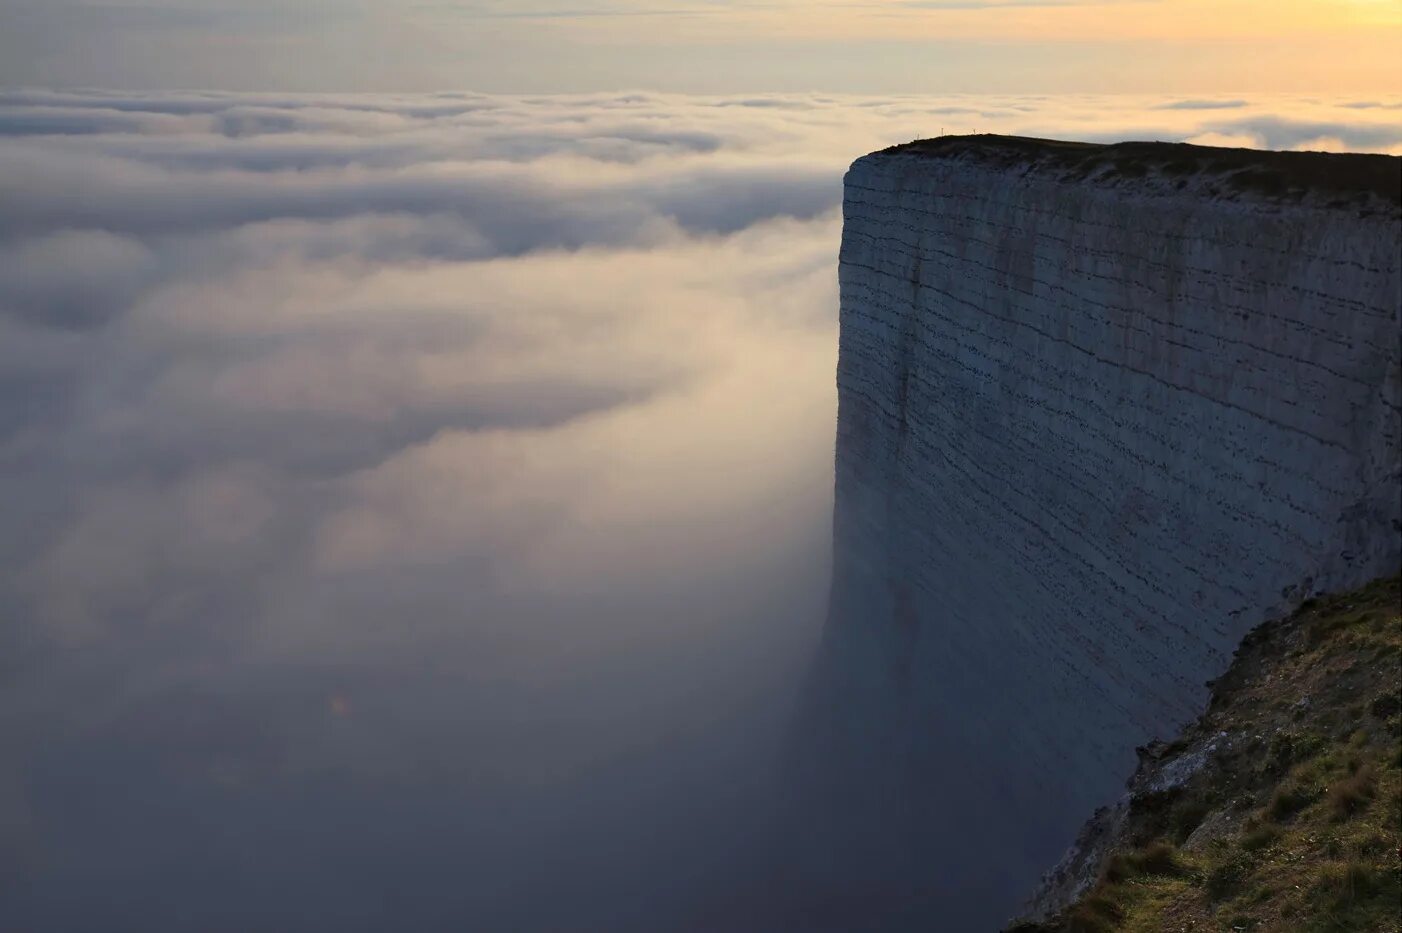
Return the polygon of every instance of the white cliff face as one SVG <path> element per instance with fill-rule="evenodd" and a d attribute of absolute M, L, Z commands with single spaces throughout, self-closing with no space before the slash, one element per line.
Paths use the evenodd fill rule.
<path fill-rule="evenodd" d="M 1192 718 L 1246 630 L 1315 591 L 1352 587 L 1397 569 L 1402 553 L 1399 507 L 1399 222 L 1396 200 L 1369 192 L 1308 191 L 1288 198 L 1263 195 L 1214 175 L 1103 161 L 1074 169 L 972 141 L 931 151 L 894 150 L 861 158 L 847 176 L 843 243 L 833 603 L 821 674 L 841 741 L 882 775 L 872 798 L 903 799 L 918 856 L 936 877 L 929 903 L 955 920 L 945 929 L 986 928 L 1008 914 L 1096 806 L 1115 798 L 1135 762 L 1134 748 Z"/>

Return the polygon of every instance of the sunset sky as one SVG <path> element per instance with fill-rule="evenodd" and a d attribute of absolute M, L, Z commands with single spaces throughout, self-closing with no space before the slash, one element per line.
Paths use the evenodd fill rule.
<path fill-rule="evenodd" d="M 1397 53 L 1402 32 L 1402 4 L 1392 0 L 774 0 L 763 2 L 728 0 L 259 0 L 0 0 L 0 82 L 9 84 L 309 90 L 474 90 L 529 93 L 637 88 L 680 91 L 805 90 L 868 92 L 1113 91 L 1396 92 L 1402 85 Z"/>
<path fill-rule="evenodd" d="M 832 538 L 843 174 L 865 152 L 944 132 L 1402 153 L 1402 0 L 676 0 L 0 0 L 0 560 L 0 930 L 369 933 L 393 929 L 640 933 L 814 929 L 766 922 L 764 910 L 826 908 L 829 894 L 786 870 L 803 852 L 773 817 L 789 807 L 792 722 L 826 618 Z M 835 866 L 885 885 L 883 870 L 842 851 Z M 725 910 L 738 920 L 679 927 L 678 918 Z"/>

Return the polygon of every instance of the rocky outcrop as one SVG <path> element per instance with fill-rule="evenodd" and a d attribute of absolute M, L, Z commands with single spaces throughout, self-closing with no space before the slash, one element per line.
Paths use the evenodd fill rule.
<path fill-rule="evenodd" d="M 1402 608 L 1397 577 L 1358 590 L 1306 601 L 1294 615 L 1268 622 L 1243 638 L 1229 671 L 1214 683 L 1206 711 L 1170 743 L 1154 742 L 1137 750 L 1140 764 L 1119 801 L 1095 813 L 1061 861 L 1044 878 L 1008 933 L 1059 933 L 1089 929 L 1383 930 L 1396 928 L 1402 886 L 1402 826 L 1397 818 L 1402 767 L 1399 747 L 1402 701 Z"/>
<path fill-rule="evenodd" d="M 826 735 L 846 763 L 849 807 L 887 821 L 898 812 L 899 858 L 925 879 L 925 905 L 952 930 L 991 928 L 1008 915 L 1093 809 L 1114 799 L 1135 764 L 1135 748 L 1193 718 L 1245 631 L 1318 591 L 1348 589 L 1396 569 L 1402 556 L 1399 425 L 1399 158 L 1251 152 L 1153 144 L 1087 146 L 995 137 L 944 137 L 860 158 L 847 175 L 841 266 L 841 327 L 832 610 L 817 679 Z"/>

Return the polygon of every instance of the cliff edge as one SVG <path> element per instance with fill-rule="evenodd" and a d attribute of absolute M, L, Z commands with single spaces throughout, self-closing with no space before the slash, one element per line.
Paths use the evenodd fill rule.
<path fill-rule="evenodd" d="M 1123 798 L 1094 815 L 1062 862 L 1045 876 L 1015 933 L 1099 933 L 1216 927 L 1245 931 L 1349 930 L 1394 933 L 1402 929 L 1402 641 L 1402 591 L 1395 576 L 1356 591 L 1306 601 L 1294 615 L 1263 624 L 1245 637 L 1228 672 L 1216 682 L 1206 712 L 1170 743 L 1155 742 L 1139 750 L 1140 764 Z"/>
<path fill-rule="evenodd" d="M 1378 154 L 1278 151 L 1198 146 L 1184 143 L 1149 142 L 1091 143 L 984 134 L 918 140 L 889 148 L 873 156 L 899 155 L 951 160 L 1019 171 L 1022 177 L 1038 176 L 1076 182 L 1128 187 L 1140 194 L 1156 191 L 1169 195 L 1193 194 L 1218 199 L 1282 205 L 1306 203 L 1388 217 L 1402 217 L 1402 175 L 1398 157 Z"/>
<path fill-rule="evenodd" d="M 1347 590 L 1395 571 L 1402 559 L 1402 387 L 1401 158 L 1379 156 L 1258 152 L 1151 143 L 1103 146 L 981 135 L 921 141 L 860 158 L 847 173 L 840 268 L 841 322 L 833 580 L 829 624 L 813 683 L 831 785 L 845 815 L 837 838 L 950 931 L 997 928 L 1072 839 L 1088 812 L 1116 798 L 1141 746 L 1193 719 L 1245 633 L 1318 593 Z M 897 918 L 871 929 L 909 929 Z"/>

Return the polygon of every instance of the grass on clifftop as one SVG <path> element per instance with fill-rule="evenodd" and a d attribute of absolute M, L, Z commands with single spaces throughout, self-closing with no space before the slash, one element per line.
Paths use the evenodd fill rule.
<path fill-rule="evenodd" d="M 1103 865 L 1098 883 L 1055 923 L 1015 927 L 1019 931 L 1094 933 L 1166 931 L 1319 931 L 1402 931 L 1402 690 L 1402 598 L 1397 577 L 1355 591 L 1309 601 L 1292 617 L 1268 623 L 1246 637 L 1229 672 L 1215 684 L 1209 711 L 1162 754 L 1163 759 L 1220 738 L 1209 765 L 1181 788 L 1132 803 L 1125 838 Z"/>

